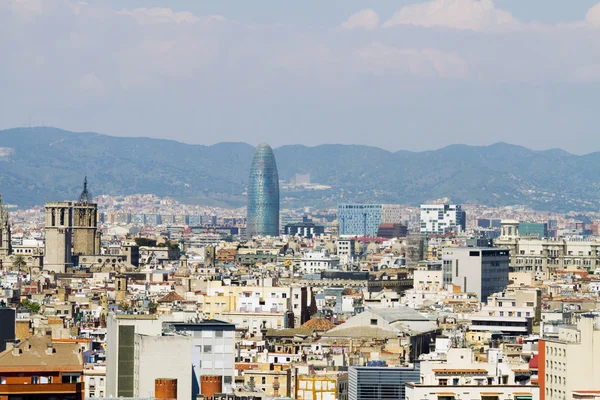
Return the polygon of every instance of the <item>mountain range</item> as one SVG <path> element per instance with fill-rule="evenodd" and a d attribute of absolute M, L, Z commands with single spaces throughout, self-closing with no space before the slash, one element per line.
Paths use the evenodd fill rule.
<path fill-rule="evenodd" d="M 417 152 L 402 151 L 392 152 L 369 146 L 332 144 L 309 147 L 301 145 L 286 145 L 274 149 L 281 181 L 291 182 L 297 174 L 310 174 L 311 182 L 329 186 L 319 190 L 309 187 L 282 187 L 282 207 L 333 206 L 341 202 L 366 202 L 416 204 L 439 198 L 449 198 L 451 202 L 460 204 L 471 203 L 493 206 L 528 206 L 537 210 L 558 211 L 587 211 L 600 209 L 600 152 L 578 156 L 559 149 L 538 151 L 503 143 L 487 146 L 454 145 L 431 151 Z M 220 143 L 210 146 L 186 144 L 169 140 L 110 136 L 102 134 L 72 132 L 50 127 L 0 129 L 0 192 L 8 202 L 23 207 L 66 199 L 76 199 L 81 190 L 83 176 L 87 174 L 93 194 L 123 195 L 145 193 L 172 197 L 182 202 L 220 206 L 244 206 L 248 175 L 254 148 L 247 143 Z"/>

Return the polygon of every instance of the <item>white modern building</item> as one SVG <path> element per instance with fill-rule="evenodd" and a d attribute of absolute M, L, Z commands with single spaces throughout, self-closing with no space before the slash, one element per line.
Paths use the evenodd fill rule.
<path fill-rule="evenodd" d="M 461 205 L 428 204 L 430 205 L 421 205 L 420 210 L 420 234 L 433 234 L 442 235 L 452 231 L 453 232 L 463 232 L 466 228 L 466 212 L 462 210 Z"/>
<path fill-rule="evenodd" d="M 449 348 L 446 354 L 446 360 L 429 360 L 421 362 L 420 369 L 420 381 L 406 383 L 406 400 L 436 399 L 441 400 L 475 399 L 492 400 L 540 400 L 540 387 L 531 381 L 531 373 L 527 362 L 515 363 L 502 361 L 501 355 L 497 349 L 489 349 L 486 362 L 475 362 L 472 349 L 466 348 Z"/>
<path fill-rule="evenodd" d="M 340 261 L 339 257 L 330 255 L 328 252 L 308 252 L 303 254 L 300 262 L 300 270 L 305 273 L 317 273 L 325 270 L 336 269 L 339 267 L 339 263 Z"/>
<path fill-rule="evenodd" d="M 227 322 L 216 320 L 204 320 L 197 323 L 177 323 L 171 324 L 176 332 L 188 335 L 192 338 L 193 344 L 190 353 L 191 357 L 193 378 L 192 385 L 192 398 L 196 398 L 202 391 L 203 380 L 210 380 L 212 386 L 215 377 L 222 382 L 221 393 L 233 393 L 232 385 L 234 377 L 235 347 L 235 325 Z M 188 375 L 190 369 L 188 364 Z"/>
<path fill-rule="evenodd" d="M 353 261 L 355 254 L 356 249 L 354 240 L 343 240 L 341 239 L 337 241 L 337 254 L 342 264 L 347 264 Z"/>
<path fill-rule="evenodd" d="M 576 398 L 574 394 L 578 391 L 598 391 L 599 387 L 598 377 L 600 377 L 600 324 L 600 316 L 591 314 L 585 314 L 580 316 L 577 326 L 564 326 L 559 329 L 558 339 L 550 339 L 540 340 L 539 376 L 540 386 L 544 387 L 546 400 L 558 400 Z"/>
<path fill-rule="evenodd" d="M 443 249 L 442 262 L 444 285 L 451 284 L 461 287 L 461 292 L 472 292 L 476 294 L 481 302 L 486 302 L 490 294 L 502 292 L 508 284 L 509 266 L 509 250 L 502 248 L 449 247 Z"/>
<path fill-rule="evenodd" d="M 154 397 L 154 383 L 156 378 L 173 378 L 178 380 L 178 398 L 191 398 L 191 340 L 185 337 L 163 336 L 163 324 L 172 316 L 114 314 L 110 313 L 107 319 L 106 388 L 105 397 Z"/>

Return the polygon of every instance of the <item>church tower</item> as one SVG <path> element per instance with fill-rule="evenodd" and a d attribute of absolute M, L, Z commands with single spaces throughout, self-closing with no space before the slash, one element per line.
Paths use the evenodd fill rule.
<path fill-rule="evenodd" d="M 87 187 L 87 177 L 85 177 L 82 191 L 78 201 L 73 206 L 73 256 L 88 255 L 95 255 L 100 253 L 100 236 L 97 227 L 97 204 L 91 202 L 92 199 Z"/>
<path fill-rule="evenodd" d="M 71 252 L 72 238 L 72 202 L 48 202 L 45 206 L 45 242 L 44 269 L 56 273 L 65 273 L 67 267 L 72 266 Z"/>
<path fill-rule="evenodd" d="M 10 226 L 8 209 L 4 205 L 0 194 L 0 259 L 5 258 L 12 253 L 11 236 L 11 230 Z"/>

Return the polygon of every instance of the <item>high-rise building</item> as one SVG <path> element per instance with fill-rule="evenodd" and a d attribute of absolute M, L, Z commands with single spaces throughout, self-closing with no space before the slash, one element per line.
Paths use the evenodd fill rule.
<path fill-rule="evenodd" d="M 380 225 L 382 220 L 382 204 L 338 204 L 338 221 L 340 225 L 339 234 L 343 236 L 359 236 L 376 237 Z"/>
<path fill-rule="evenodd" d="M 405 209 L 402 205 L 396 204 L 382 204 L 382 217 L 381 224 L 399 224 L 403 222 L 403 213 Z"/>
<path fill-rule="evenodd" d="M 445 234 L 452 231 L 454 232 L 463 231 L 466 229 L 466 213 L 462 209 L 460 205 L 434 204 L 436 205 L 421 205 L 420 216 L 420 234 Z"/>
<path fill-rule="evenodd" d="M 273 152 L 270 146 L 266 144 L 260 144 L 256 148 L 251 166 L 248 187 L 247 222 L 247 236 L 250 237 L 257 235 L 268 236 L 279 236 L 279 181 L 276 162 Z"/>
<path fill-rule="evenodd" d="M 504 248 L 449 247 L 443 249 L 443 278 L 444 284 L 452 284 L 460 287 L 462 292 L 472 292 L 476 294 L 481 302 L 485 302 L 491 294 L 501 292 L 505 289 L 508 284 L 509 266 L 509 250 Z"/>

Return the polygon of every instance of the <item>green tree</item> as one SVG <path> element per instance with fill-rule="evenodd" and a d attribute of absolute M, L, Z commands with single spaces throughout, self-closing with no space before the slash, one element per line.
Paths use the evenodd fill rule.
<path fill-rule="evenodd" d="M 41 306 L 39 303 L 30 301 L 29 299 L 25 299 L 19 304 L 33 314 L 37 314 L 40 312 Z"/>
<path fill-rule="evenodd" d="M 143 246 L 152 247 L 156 246 L 156 240 L 151 239 L 149 238 L 139 237 L 134 239 L 137 245 L 141 247 Z"/>
<path fill-rule="evenodd" d="M 13 267 L 19 271 L 20 271 L 26 268 L 27 267 L 27 263 L 24 256 L 22 255 L 17 255 L 14 260 L 13 263 Z"/>

